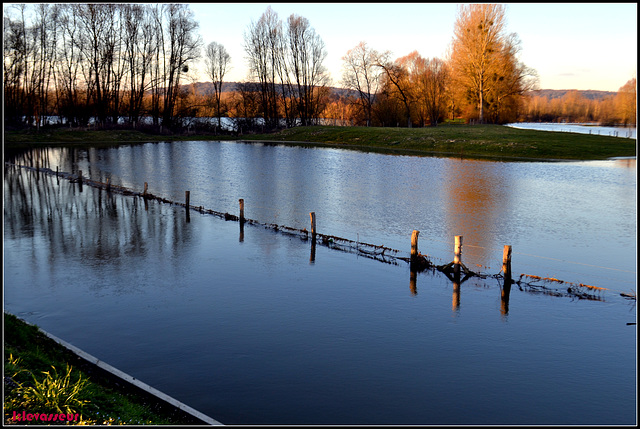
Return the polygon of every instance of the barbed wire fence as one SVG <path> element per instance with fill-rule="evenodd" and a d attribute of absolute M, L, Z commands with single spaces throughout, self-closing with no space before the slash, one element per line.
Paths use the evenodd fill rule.
<path fill-rule="evenodd" d="M 5 162 L 5 167 L 17 168 L 54 176 L 89 186 L 128 196 L 132 196 L 167 204 L 184 207 L 188 216 L 191 211 L 212 215 L 228 221 L 236 221 L 245 224 L 263 227 L 304 240 L 311 240 L 313 247 L 317 243 L 331 249 L 351 253 L 381 262 L 394 265 L 408 263 L 413 271 L 419 272 L 428 270 L 451 275 L 455 264 L 452 262 L 437 264 L 436 260 L 442 261 L 444 259 L 420 253 L 417 262 L 405 252 L 382 245 L 377 245 L 361 241 L 357 232 L 355 240 L 315 231 L 315 213 L 310 213 L 312 220 L 311 230 L 266 222 L 244 217 L 243 208 L 244 200 L 240 200 L 239 215 L 223 212 L 191 204 L 189 191 L 185 191 L 185 202 L 174 201 L 149 193 L 146 181 L 142 192 L 120 185 L 111 183 L 109 178 L 104 182 L 83 177 L 82 172 L 74 173 L 55 171 L 48 167 L 42 167 L 38 164 L 31 166 Z M 631 300 L 636 300 L 636 283 L 628 283 L 626 289 L 620 286 L 626 282 L 622 279 L 614 279 L 616 287 L 604 287 L 562 280 L 555 277 L 521 273 L 512 283 L 524 290 L 558 296 L 566 296 L 580 299 L 603 300 L 602 295 L 604 291 L 609 291 Z M 611 273 L 633 274 L 636 279 L 636 271 L 615 268 L 520 252 L 509 252 L 513 255 L 523 256 L 533 261 L 542 260 L 560 263 L 564 266 L 560 271 L 572 276 L 584 275 L 579 271 L 573 271 L 565 267 L 587 267 L 602 271 L 602 275 L 589 274 L 593 278 L 601 278 L 604 284 L 612 283 Z M 499 283 L 504 281 L 503 268 L 495 268 L 477 263 L 472 271 L 461 260 L 459 263 L 465 275 L 462 281 L 474 277 L 482 279 L 495 279 Z M 447 242 L 432 238 L 427 241 L 427 246 L 442 255 L 455 253 Z M 538 272 L 543 271 L 541 265 L 519 260 L 518 267 Z M 466 243 L 464 247 L 492 252 L 502 251 L 502 249 L 493 248 Z"/>

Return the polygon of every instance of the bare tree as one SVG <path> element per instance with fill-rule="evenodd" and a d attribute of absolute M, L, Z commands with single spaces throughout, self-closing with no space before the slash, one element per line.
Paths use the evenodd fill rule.
<path fill-rule="evenodd" d="M 449 70 L 447 64 L 443 61 L 437 58 L 433 58 L 426 61 L 424 73 L 421 76 L 421 82 L 423 90 L 424 101 L 431 126 L 436 126 L 446 110 L 446 100 L 448 96 L 447 91 L 447 84 L 449 77 Z"/>
<path fill-rule="evenodd" d="M 221 128 L 221 99 L 222 87 L 225 75 L 229 69 L 231 58 L 224 46 L 216 42 L 212 42 L 206 47 L 205 56 L 206 71 L 208 76 L 211 80 L 214 88 L 214 99 L 216 107 L 216 115 L 218 119 L 218 127 Z"/>
<path fill-rule="evenodd" d="M 130 4 L 123 4 L 122 16 L 124 35 L 124 56 L 127 67 L 128 91 L 127 109 L 129 122 L 135 126 L 141 117 L 144 95 L 151 82 L 151 72 L 156 44 L 155 27 L 151 9 L 148 5 Z"/>
<path fill-rule="evenodd" d="M 291 82 L 294 87 L 291 92 L 295 98 L 296 110 L 302 125 L 310 125 L 313 120 L 317 120 L 321 110 L 321 99 L 324 89 L 328 82 L 328 75 L 323 63 L 327 55 L 324 43 L 320 37 L 310 25 L 308 19 L 292 14 L 288 19 L 287 33 L 289 44 L 288 54 L 289 66 L 292 76 Z"/>
<path fill-rule="evenodd" d="M 233 121 L 235 125 L 236 132 L 241 135 L 245 131 L 254 130 L 256 127 L 256 119 L 259 115 L 260 109 L 260 89 L 259 84 L 252 82 L 240 82 L 236 84 L 235 91 L 232 96 L 232 109 Z"/>
<path fill-rule="evenodd" d="M 411 108 L 411 104 L 413 101 L 412 89 L 410 83 L 408 70 L 398 61 L 391 61 L 390 57 L 391 53 L 388 51 L 377 56 L 375 60 L 375 65 L 380 68 L 381 68 L 388 81 L 396 90 L 395 92 L 404 105 L 407 122 L 407 127 L 412 128 Z"/>
<path fill-rule="evenodd" d="M 167 21 L 167 36 L 165 40 L 169 45 L 165 47 L 164 66 L 164 73 L 165 93 L 163 111 L 163 125 L 169 127 L 173 126 L 175 104 L 179 93 L 181 74 L 188 72 L 188 66 L 189 62 L 198 58 L 200 54 L 200 49 L 202 42 L 200 37 L 196 32 L 198 24 L 193 18 L 193 14 L 185 4 L 169 4 L 164 8 Z"/>
<path fill-rule="evenodd" d="M 88 68 L 83 68 L 85 81 L 87 86 L 87 100 L 93 104 L 99 124 L 105 124 L 108 118 L 115 123 L 118 119 L 120 83 L 124 70 L 121 52 L 121 33 L 117 17 L 118 5 L 112 4 L 73 4 L 80 29 L 79 47 L 87 64 Z"/>
<path fill-rule="evenodd" d="M 26 33 L 23 20 L 17 19 L 13 19 L 5 13 L 3 21 L 3 78 L 4 100 L 4 116 L 6 123 L 14 125 L 22 124 L 23 109 L 25 98 L 24 84 L 26 79 L 27 51 L 27 46 Z M 23 17 L 25 5 L 20 5 L 20 12 Z"/>
<path fill-rule="evenodd" d="M 34 53 L 32 65 L 33 95 L 34 110 L 36 126 L 39 127 L 48 121 L 49 116 L 51 115 L 49 98 L 50 92 L 54 78 L 54 65 L 56 60 L 57 24 L 58 19 L 59 5 L 39 4 L 35 7 L 35 17 L 36 21 L 33 28 L 33 39 Z"/>
<path fill-rule="evenodd" d="M 252 22 L 244 36 L 244 47 L 247 57 L 251 78 L 256 80 L 260 87 L 261 105 L 265 126 L 269 129 L 278 128 L 280 116 L 278 106 L 278 94 L 276 86 L 276 79 L 279 74 L 279 68 L 284 61 L 280 58 L 282 53 L 279 48 L 282 44 L 282 25 L 273 9 L 269 6 L 256 23 Z"/>
<path fill-rule="evenodd" d="M 268 7 L 256 23 L 252 22 L 245 36 L 244 46 L 250 70 L 250 77 L 259 83 L 263 116 L 268 129 L 280 127 L 280 119 L 283 115 L 288 128 L 299 124 L 308 125 L 317 120 L 323 107 L 328 79 L 328 73 L 322 62 L 327 58 L 324 42 L 311 26 L 308 19 L 294 14 L 288 17 L 285 27 L 272 8 Z"/>
<path fill-rule="evenodd" d="M 358 98 L 357 102 L 364 111 L 366 125 L 370 127 L 372 115 L 372 108 L 379 86 L 381 69 L 375 65 L 378 55 L 375 51 L 368 48 L 365 42 L 360 42 L 357 46 L 347 52 L 343 59 L 343 71 L 342 82 L 345 88 L 355 90 L 358 94 Z"/>
<path fill-rule="evenodd" d="M 164 73 L 163 60 L 165 52 L 165 44 L 162 8 L 161 4 L 156 4 L 151 7 L 150 13 L 154 37 L 153 50 L 151 66 L 151 79 L 150 83 L 151 89 L 151 95 L 150 112 L 152 117 L 153 125 L 156 126 L 160 125 L 160 116 L 161 112 L 160 105 L 160 101 L 165 92 L 163 87 L 164 81 Z"/>
<path fill-rule="evenodd" d="M 81 119 L 83 110 L 88 119 L 85 109 L 81 109 L 81 93 L 79 81 L 80 69 L 82 63 L 81 46 L 76 10 L 69 4 L 60 5 L 60 13 L 58 22 L 59 28 L 59 42 L 57 48 L 58 52 L 56 66 L 56 93 L 58 109 L 58 115 L 65 118 L 70 125 L 77 126 L 85 120 Z"/>

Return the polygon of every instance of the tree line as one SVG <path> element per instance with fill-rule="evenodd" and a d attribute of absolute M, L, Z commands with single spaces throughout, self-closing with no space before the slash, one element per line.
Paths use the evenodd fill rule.
<path fill-rule="evenodd" d="M 523 120 L 599 121 L 605 123 L 635 123 L 635 78 L 628 82 L 614 98 L 598 101 L 582 100 L 577 92 L 570 92 L 558 101 L 535 95 L 538 83 L 536 71 L 519 62 L 520 42 L 516 33 L 506 33 L 504 5 L 476 4 L 459 6 L 451 44 L 444 58 L 424 58 L 416 51 L 395 60 L 391 51 L 379 52 L 362 42 L 344 54 L 340 90 L 331 90 L 331 79 L 324 64 L 327 54 L 323 40 L 306 18 L 293 14 L 283 21 L 270 7 L 245 30 L 243 44 L 248 71 L 245 81 L 237 82 L 232 92 L 222 91 L 231 58 L 223 45 L 212 41 L 205 47 L 192 12 L 187 4 L 56 4 L 16 5 L 4 18 L 4 117 L 6 126 L 45 125 L 51 116 L 70 126 L 113 126 L 121 122 L 130 127 L 141 127 L 143 120 L 155 128 L 175 131 L 184 125 L 182 118 L 215 117 L 214 132 L 222 128 L 221 117 L 231 117 L 237 131 L 262 130 L 326 123 L 373 126 L 434 126 L 448 119 L 488 123 L 502 123 Z M 210 91 L 201 91 L 192 73 L 194 64 L 203 57 Z"/>
<path fill-rule="evenodd" d="M 117 124 L 121 117 L 134 127 L 143 117 L 150 117 L 153 124 L 171 127 L 178 116 L 189 106 L 180 105 L 182 83 L 191 63 L 199 57 L 202 41 L 197 32 L 198 25 L 187 5 L 181 4 L 148 5 L 95 3 L 91 4 L 72 4 L 36 4 L 31 8 L 24 4 L 13 5 L 12 15 L 4 14 L 3 31 L 4 116 L 6 125 L 32 124 L 38 127 L 44 125 L 49 117 L 56 116 L 72 126 L 85 126 L 93 119 L 98 125 Z"/>
<path fill-rule="evenodd" d="M 350 91 L 347 96 L 337 96 L 325 90 L 328 79 L 322 61 L 326 55 L 322 41 L 309 26 L 308 20 L 292 14 L 284 28 L 276 13 L 269 7 L 256 24 L 252 23 L 245 37 L 245 50 L 248 56 L 251 73 L 250 81 L 259 83 L 259 110 L 269 128 L 276 127 L 281 119 L 286 119 L 286 126 L 314 123 L 320 119 L 340 121 L 344 124 L 388 126 L 434 126 L 446 119 L 472 118 L 480 122 L 502 123 L 515 120 L 525 94 L 537 86 L 536 72 L 519 61 L 520 42 L 516 34 L 507 34 L 505 30 L 505 6 L 493 4 L 459 6 L 450 52 L 445 59 L 421 57 L 416 51 L 395 60 L 391 52 L 379 52 L 362 42 L 344 54 L 341 86 Z M 294 34 L 304 34 L 308 43 L 299 45 L 293 43 Z M 304 58 L 300 64 L 307 64 L 304 68 L 298 67 L 297 58 Z"/>
<path fill-rule="evenodd" d="M 597 122 L 603 125 L 613 125 L 636 126 L 636 78 L 632 78 L 621 87 L 617 93 L 609 94 L 597 99 L 587 98 L 581 91 L 569 90 L 561 97 L 551 97 L 547 95 L 539 94 L 535 91 L 527 96 L 524 100 L 519 119 L 531 122 Z"/>

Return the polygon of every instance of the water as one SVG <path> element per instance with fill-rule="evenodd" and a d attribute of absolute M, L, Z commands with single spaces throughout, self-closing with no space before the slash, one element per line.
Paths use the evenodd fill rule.
<path fill-rule="evenodd" d="M 567 123 L 513 123 L 505 125 L 510 127 L 545 131 L 568 132 L 586 134 L 609 136 L 624 138 L 636 139 L 636 127 L 630 127 L 597 126 L 589 124 Z"/>
<path fill-rule="evenodd" d="M 34 154 L 32 159 L 17 158 L 19 162 L 35 163 L 39 156 L 41 165 L 69 172 L 81 170 L 90 179 L 125 186 L 141 192 L 146 181 L 149 193 L 183 203 L 186 189 L 190 191 L 190 204 L 224 212 L 238 214 L 238 199 L 245 199 L 245 215 L 252 219 L 301 229 L 310 227 L 309 212 L 316 212 L 318 232 L 409 252 L 412 230 L 420 230 L 420 251 L 441 265 L 453 260 L 454 235 L 463 235 L 463 261 L 481 270 L 495 273 L 501 269 L 503 245 L 513 245 L 515 274 L 529 274 L 627 291 L 636 287 L 636 180 L 635 159 L 581 162 L 543 163 L 490 162 L 444 158 L 378 155 L 352 151 L 224 142 L 184 142 L 180 143 L 153 143 L 103 149 L 50 149 Z"/>
<path fill-rule="evenodd" d="M 577 277 L 601 273 L 609 290 L 593 293 L 594 301 L 550 294 L 550 290 L 513 287 L 507 303 L 501 297 L 501 287 L 495 280 L 469 279 L 457 288 L 442 273 L 420 272 L 414 286 L 407 264 L 390 265 L 318 245 L 312 254 L 309 241 L 261 227 L 240 224 L 192 212 L 188 221 L 183 207 L 116 194 L 30 171 L 6 168 L 4 186 L 4 252 L 5 309 L 33 323 L 226 424 L 634 424 L 636 413 L 636 329 L 635 304 L 617 293 L 635 287 L 635 274 L 574 265 Z M 412 226 L 419 223 L 421 251 L 439 243 L 433 237 L 452 242 L 451 231 L 464 228 L 466 244 L 488 246 L 526 233 L 535 243 L 530 251 L 555 250 L 555 257 L 615 253 L 620 267 L 635 272 L 635 161 L 544 164 L 515 164 L 374 155 L 328 150 L 196 142 L 181 144 L 154 144 L 88 151 L 50 149 L 40 154 L 54 171 L 83 170 L 83 174 L 138 188 L 147 180 L 151 193 L 182 202 L 189 187 L 193 204 L 237 214 L 237 198 L 245 197 L 247 217 L 307 228 L 309 210 L 318 212 L 319 228 L 334 234 L 359 232 L 373 242 L 395 243 L 407 249 Z M 471 255 L 491 260 L 492 251 L 471 248 L 462 258 L 471 266 Z M 580 243 L 560 245 L 563 241 L 545 242 L 550 236 L 581 237 Z M 513 273 L 521 273 L 523 255 L 515 255 Z M 441 250 L 442 260 L 450 260 L 449 242 Z M 570 209 L 577 202 L 591 208 L 580 211 Z M 531 268 L 546 268 L 546 258 Z M 557 198 L 573 203 L 563 209 Z"/>

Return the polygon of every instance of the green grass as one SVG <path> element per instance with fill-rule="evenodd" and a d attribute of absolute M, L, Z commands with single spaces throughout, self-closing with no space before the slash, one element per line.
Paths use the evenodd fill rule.
<path fill-rule="evenodd" d="M 573 133 L 526 130 L 496 125 L 478 125 L 444 124 L 436 127 L 416 128 L 348 127 L 324 126 L 297 127 L 270 134 L 246 134 L 240 137 L 230 136 L 196 135 L 156 135 L 131 130 L 89 131 L 62 129 L 35 131 L 5 131 L 5 147 L 22 146 L 35 144 L 114 145 L 128 143 L 160 141 L 214 140 L 234 140 L 272 142 L 312 146 L 325 146 L 381 153 L 514 160 L 593 160 L 624 156 L 636 156 L 636 140 L 621 138 Z"/>
<path fill-rule="evenodd" d="M 572 133 L 525 130 L 496 125 L 442 125 L 437 127 L 419 128 L 335 127 L 302 127 L 285 130 L 271 135 L 245 137 L 246 140 L 290 141 L 322 144 L 329 146 L 387 153 L 447 156 L 472 158 L 517 159 L 580 160 L 604 159 L 619 156 L 636 156 L 636 140 L 620 138 Z"/>
<path fill-rule="evenodd" d="M 109 424 L 160 425 L 185 425 L 198 423 L 182 412 L 167 405 L 132 387 L 88 363 L 47 337 L 35 326 L 27 324 L 13 315 L 4 313 L 4 374 L 5 378 L 4 415 L 5 424 L 24 424 L 12 421 L 14 411 L 21 415 L 23 411 L 27 413 L 54 413 L 79 414 L 79 420 L 71 424 L 98 425 Z M 31 421 L 26 424 L 47 424 L 52 422 Z"/>

